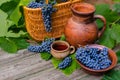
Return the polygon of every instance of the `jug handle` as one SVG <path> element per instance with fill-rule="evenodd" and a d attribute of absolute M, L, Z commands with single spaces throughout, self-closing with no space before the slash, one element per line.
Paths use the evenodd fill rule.
<path fill-rule="evenodd" d="M 96 19 L 100 19 L 103 23 L 103 27 L 102 27 L 101 31 L 98 32 L 98 38 L 100 38 L 105 30 L 106 28 L 106 20 L 103 16 L 99 15 L 95 15 L 94 17 L 95 21 Z"/>

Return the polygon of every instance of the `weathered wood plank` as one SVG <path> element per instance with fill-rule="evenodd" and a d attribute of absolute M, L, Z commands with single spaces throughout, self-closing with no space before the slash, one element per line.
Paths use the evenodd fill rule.
<path fill-rule="evenodd" d="M 36 73 L 38 74 L 33 74 L 32 76 L 28 76 L 24 78 L 18 79 L 19 80 L 91 80 L 95 79 L 96 80 L 100 80 L 102 76 L 95 76 L 87 74 L 81 70 L 79 70 L 75 71 L 72 75 L 68 76 L 66 76 L 61 72 L 57 70 L 53 69 L 55 68 L 51 68 L 42 72 Z"/>
<path fill-rule="evenodd" d="M 21 50 L 16 53 L 17 54 L 12 54 L 2 51 L 0 51 L 1 55 L 0 56 L 0 65 L 3 65 L 13 61 L 19 60 L 25 57 L 36 54 L 34 53 L 29 52 L 25 49 L 23 50 Z"/>
<path fill-rule="evenodd" d="M 24 77 L 24 76 L 32 74 L 37 72 L 42 71 L 50 67 L 52 67 L 51 63 L 49 62 L 51 61 L 46 61 L 42 60 L 39 56 L 39 54 L 35 54 L 30 56 L 29 56 L 13 62 L 11 62 L 7 64 L 1 65 L 0 68 L 0 79 L 3 80 L 14 80 L 18 78 Z"/>
<path fill-rule="evenodd" d="M 28 52 L 25 48 L 25 50 L 21 50 L 16 54 L 8 54 L 5 52 L 1 50 L 0 51 L 0 80 L 94 80 L 92 79 L 97 80 L 101 80 L 102 76 L 95 76 L 87 74 L 81 70 L 77 70 L 72 74 L 69 76 L 65 76 L 61 71 L 54 69 L 52 63 L 51 65 L 51 61 L 46 61 L 42 60 L 39 56 L 39 54 L 32 53 Z M 120 69 L 120 65 L 118 64 L 116 67 L 116 69 Z M 114 50 L 119 50 L 119 48 L 115 48 Z"/>

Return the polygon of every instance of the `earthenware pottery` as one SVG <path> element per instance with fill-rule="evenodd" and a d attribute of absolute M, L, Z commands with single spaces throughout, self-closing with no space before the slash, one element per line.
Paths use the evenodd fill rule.
<path fill-rule="evenodd" d="M 75 49 L 74 46 L 71 46 L 67 43 L 69 42 L 63 41 L 54 41 L 51 45 L 51 52 L 52 56 L 56 58 L 57 59 L 62 59 L 69 55 L 70 54 L 74 53 Z"/>
<path fill-rule="evenodd" d="M 114 68 L 117 64 L 117 60 L 118 60 L 115 52 L 112 50 L 108 48 L 108 52 L 109 58 L 112 62 L 112 63 L 109 67 L 104 69 L 98 70 L 91 69 L 87 67 L 80 62 L 79 61 L 78 59 L 77 61 L 79 65 L 80 63 L 80 65 L 83 69 L 84 71 L 90 74 L 97 75 L 101 75 Z M 95 44 L 92 44 L 90 45 L 87 46 L 89 47 L 95 48 L 102 49 L 106 46 Z"/>
<path fill-rule="evenodd" d="M 87 3 L 76 3 L 72 5 L 71 6 L 71 10 L 73 14 L 71 18 L 69 19 L 67 25 L 66 23 L 65 29 L 64 31 L 67 42 L 69 42 L 71 45 L 76 46 L 77 46 L 77 44 L 83 45 L 90 44 L 94 43 L 103 33 L 106 27 L 106 20 L 103 16 L 99 15 L 94 15 L 95 9 L 96 8 L 92 5 Z M 95 21 L 96 19 L 100 19 L 103 23 L 103 26 L 101 30 L 99 32 L 97 25 Z"/>

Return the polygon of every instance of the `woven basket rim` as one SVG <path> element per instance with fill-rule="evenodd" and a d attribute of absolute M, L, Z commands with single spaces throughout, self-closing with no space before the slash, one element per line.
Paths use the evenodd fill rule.
<path fill-rule="evenodd" d="M 72 2 L 69 0 L 69 1 L 61 3 L 54 5 L 54 7 L 63 6 L 61 5 L 71 4 L 76 1 L 82 1 L 80 0 L 73 0 Z M 41 8 L 28 8 L 27 6 L 23 6 L 24 8 L 24 9 L 36 11 L 41 10 Z"/>

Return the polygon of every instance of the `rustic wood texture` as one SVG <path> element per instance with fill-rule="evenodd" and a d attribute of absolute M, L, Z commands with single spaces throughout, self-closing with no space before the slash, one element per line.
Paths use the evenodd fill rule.
<path fill-rule="evenodd" d="M 74 73 L 69 76 L 65 76 L 61 71 L 54 69 L 53 64 L 52 66 L 51 61 L 45 61 L 41 59 L 39 54 L 37 53 L 32 53 L 27 51 L 26 49 L 18 51 L 16 54 L 10 54 L 0 49 L 0 80 L 101 80 L 102 76 L 103 75 L 99 76 L 90 75 L 86 73 L 81 69 L 80 71 L 80 69 L 75 71 Z M 105 3 L 112 4 L 112 0 L 84 0 L 87 2 L 94 4 L 101 3 Z M 117 64 L 116 69 L 120 69 L 120 65 L 118 65 Z M 120 48 L 120 47 L 118 47 L 113 50 L 119 50 Z"/>
<path fill-rule="evenodd" d="M 103 75 L 99 76 L 96 76 L 90 75 L 86 73 L 81 69 L 80 71 L 80 69 L 75 71 L 74 73 L 69 76 L 65 76 L 62 72 L 56 69 L 55 70 L 51 62 L 52 61 L 45 61 L 41 59 L 39 54 L 38 53 L 34 53 L 28 52 L 26 49 L 18 51 L 16 54 L 11 54 L 7 53 L 2 50 L 0 50 L 0 80 L 101 80 L 102 76 Z M 117 69 L 120 69 L 120 65 L 116 66 Z"/>

